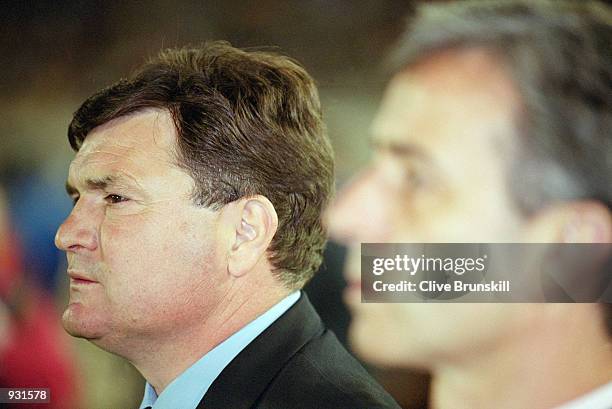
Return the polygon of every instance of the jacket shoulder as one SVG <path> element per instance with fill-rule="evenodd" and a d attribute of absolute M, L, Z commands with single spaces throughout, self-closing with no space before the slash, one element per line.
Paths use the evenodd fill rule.
<path fill-rule="evenodd" d="M 391 397 L 344 348 L 331 331 L 326 330 L 319 336 L 313 339 L 292 357 L 274 379 L 267 390 L 262 396 L 256 407 L 263 409 L 278 409 L 282 408 L 309 409 L 315 408 L 320 409 L 400 409 Z"/>

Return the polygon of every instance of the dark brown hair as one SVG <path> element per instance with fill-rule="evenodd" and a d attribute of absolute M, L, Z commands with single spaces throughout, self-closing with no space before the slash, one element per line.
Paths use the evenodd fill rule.
<path fill-rule="evenodd" d="M 209 42 L 200 47 L 164 50 L 129 78 L 122 80 L 88 98 L 76 112 L 68 130 L 69 143 L 77 152 L 90 130 L 113 119 L 147 108 L 167 109 L 172 115 L 177 132 L 177 164 L 186 170 L 195 180 L 194 200 L 195 204 L 217 209 L 237 199 L 262 194 L 271 201 L 278 215 L 279 225 L 269 249 L 269 255 L 276 277 L 290 289 L 302 287 L 320 265 L 326 239 L 321 216 L 333 192 L 333 155 L 323 122 L 318 94 L 314 81 L 300 65 L 287 57 L 267 52 L 239 50 L 224 42 Z"/>

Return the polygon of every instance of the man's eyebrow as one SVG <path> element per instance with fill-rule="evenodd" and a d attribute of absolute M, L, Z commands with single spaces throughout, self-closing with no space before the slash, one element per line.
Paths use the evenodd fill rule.
<path fill-rule="evenodd" d="M 129 184 L 126 179 L 120 176 L 110 176 L 106 176 L 98 178 L 88 178 L 85 180 L 85 184 L 88 190 L 105 190 L 108 186 L 123 185 Z M 66 185 L 66 190 L 69 196 L 79 195 L 78 189 L 69 182 L 67 180 Z"/>
<path fill-rule="evenodd" d="M 415 158 L 423 160 L 429 160 L 430 158 L 426 152 L 416 145 L 411 143 L 406 143 L 386 140 L 386 138 L 370 137 L 370 145 L 374 150 L 387 152 L 402 159 L 409 158 Z"/>

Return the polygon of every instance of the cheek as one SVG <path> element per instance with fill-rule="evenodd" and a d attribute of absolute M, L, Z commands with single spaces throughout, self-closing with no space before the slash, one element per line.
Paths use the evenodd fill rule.
<path fill-rule="evenodd" d="M 456 359 L 466 356 L 471 353 L 482 353 L 483 349 L 496 344 L 503 338 L 508 326 L 505 312 L 507 304 L 488 304 L 453 303 L 449 304 L 421 304 L 415 305 L 413 317 L 413 344 L 421 346 L 422 353 L 431 357 L 450 359 Z"/>
<path fill-rule="evenodd" d="M 457 234 L 454 232 L 465 233 L 464 219 L 452 217 L 448 210 L 440 209 L 439 205 L 427 208 L 417 209 L 413 206 L 409 206 L 398 212 L 394 223 L 393 242 L 417 243 L 440 242 L 454 241 L 449 239 Z"/>
<path fill-rule="evenodd" d="M 100 244 L 103 261 L 114 271 L 118 269 L 120 272 L 129 271 L 137 272 L 135 267 L 141 265 L 157 255 L 160 250 L 159 245 L 161 237 L 154 231 L 155 225 L 148 222 L 142 217 L 136 216 L 137 217 L 117 218 L 106 218 L 100 229 Z"/>
<path fill-rule="evenodd" d="M 171 293 L 185 286 L 192 286 L 205 276 L 204 272 L 213 269 L 216 264 L 212 233 L 207 232 L 205 228 L 199 229 L 184 221 L 172 216 L 151 218 L 141 216 L 119 221 L 110 221 L 102 226 L 101 237 L 103 260 L 110 272 L 108 278 L 109 284 L 115 284 L 115 290 L 124 292 L 136 297 L 156 295 L 160 293 Z M 135 287 L 134 283 L 143 283 Z"/>
<path fill-rule="evenodd" d="M 407 199 L 402 207 L 397 213 L 397 229 L 396 242 L 494 242 L 502 240 L 510 240 L 517 225 L 517 218 L 510 210 L 506 204 L 480 193 L 471 195 L 465 192 L 442 193 L 429 196 L 415 197 L 411 199 Z"/>

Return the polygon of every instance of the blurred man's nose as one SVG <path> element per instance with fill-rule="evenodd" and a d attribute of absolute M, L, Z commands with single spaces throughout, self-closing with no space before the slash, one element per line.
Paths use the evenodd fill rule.
<path fill-rule="evenodd" d="M 326 219 L 331 237 L 336 241 L 346 244 L 371 241 L 383 241 L 383 232 L 388 229 L 387 222 L 388 215 L 385 214 L 386 202 L 392 198 L 387 197 L 381 188 L 376 182 L 376 178 L 373 169 L 367 169 L 362 172 L 342 190 L 326 214 Z"/>
<path fill-rule="evenodd" d="M 68 252 L 93 251 L 98 247 L 98 223 L 96 219 L 95 210 L 85 208 L 85 206 L 77 203 L 70 214 L 58 229 L 55 238 L 55 245 L 61 250 Z"/>

